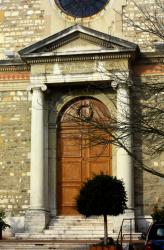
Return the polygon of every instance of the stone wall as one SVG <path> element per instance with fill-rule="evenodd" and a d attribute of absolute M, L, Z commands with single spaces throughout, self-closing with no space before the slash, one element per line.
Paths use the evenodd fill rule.
<path fill-rule="evenodd" d="M 22 86 L 19 90 L 19 86 L 27 85 L 27 83 L 22 85 L 20 81 L 17 86 L 17 90 L 13 88 L 11 83 L 8 91 L 7 87 L 9 83 L 0 81 L 0 174 L 0 208 L 4 208 L 8 215 L 24 214 L 25 210 L 29 205 L 29 195 L 30 163 L 30 117 L 31 103 L 27 91 Z M 13 85 L 14 87 L 14 80 Z"/>
<path fill-rule="evenodd" d="M 107 9 L 100 15 L 91 18 L 87 21 L 78 21 L 73 18 L 73 22 L 69 22 L 66 17 L 62 16 L 55 4 L 51 1 L 35 0 L 17 0 L 10 2 L 7 0 L 0 0 L 0 59 L 4 58 L 6 54 L 10 56 L 10 50 L 15 52 L 37 41 L 46 36 L 48 36 L 61 30 L 78 23 L 91 28 L 107 33 L 111 35 L 120 37 L 136 43 L 144 50 L 149 51 L 154 48 L 154 44 L 160 40 L 160 38 L 149 33 L 142 32 L 128 21 L 127 17 L 131 19 L 136 23 L 142 24 L 146 21 L 143 17 L 142 10 L 148 10 L 151 15 L 155 12 L 155 0 L 148 1 L 136 0 L 137 5 L 142 6 L 140 10 L 137 8 L 132 0 L 127 0 L 129 1 L 122 0 L 120 5 L 112 0 Z M 159 8 L 159 14 L 162 8 Z"/>
<path fill-rule="evenodd" d="M 143 105 L 148 105 L 153 108 L 148 109 L 149 114 L 146 118 L 149 125 L 157 127 L 156 121 L 158 124 L 159 131 L 162 131 L 163 123 L 162 116 L 160 112 L 163 109 L 161 100 L 163 96 L 159 90 L 161 85 L 164 81 L 164 75 L 163 77 L 164 67 L 160 62 L 160 58 L 155 60 L 153 58 L 149 58 L 149 60 L 141 60 L 133 69 L 135 76 L 135 85 L 136 83 L 135 92 L 133 97 L 133 114 L 135 113 L 139 115 L 146 111 Z M 153 208 L 157 203 L 161 208 L 164 203 L 164 183 L 163 178 L 145 171 L 141 171 L 137 169 L 138 165 L 134 160 L 135 168 L 135 181 L 134 179 L 135 187 L 135 203 L 136 213 L 139 215 L 146 214 L 144 215 L 149 215 L 153 212 Z M 157 149 L 157 146 L 161 145 L 163 140 L 162 136 L 155 132 L 151 134 L 146 133 L 147 129 L 145 132 L 140 134 L 134 133 L 134 150 L 137 155 L 138 159 L 142 161 L 148 168 L 153 169 L 159 173 L 163 173 L 164 161 L 164 153 L 160 153 L 156 151 L 153 155 L 152 151 L 153 147 Z M 158 106 L 159 112 L 154 111 Z M 150 86 L 150 85 L 155 86 L 158 84 L 156 88 Z M 144 125 L 140 127 L 144 130 Z M 158 65 L 156 64 L 158 60 Z"/>
<path fill-rule="evenodd" d="M 17 51 L 34 42 L 39 40 L 43 36 L 44 30 L 44 11 L 40 7 L 40 0 L 29 0 L 31 1 L 23 0 L 18 0 L 12 1 L 4 0 L 0 0 L 0 59 L 2 59 L 7 52 L 5 51 Z"/>
<path fill-rule="evenodd" d="M 0 207 L 2 207 L 11 215 L 23 214 L 29 205 L 30 159 L 30 133 L 31 113 L 30 115 L 31 107 L 31 95 L 26 90 L 27 86 L 29 83 L 29 77 L 30 71 L 20 71 L 0 72 L 0 150 L 0 173 L 1 171 L 0 180 L 1 185 L 0 188 Z M 164 200 L 164 197 L 163 179 L 145 172 L 135 170 L 135 207 L 139 215 L 143 214 L 151 214 L 153 207 L 157 202 L 161 207 Z M 156 77 L 161 74 L 162 67 L 157 67 L 156 64 L 147 64 L 144 61 L 144 64 L 138 64 L 135 68 L 135 73 L 139 78 L 143 80 L 145 75 L 150 77 L 152 73 Z M 164 161 L 163 154 L 159 157 L 149 159 L 148 166 L 153 168 L 163 173 Z M 70 96 L 70 87 L 66 93 L 63 89 L 58 89 L 57 97 L 52 100 L 56 102 L 56 98 L 61 96 L 61 104 L 63 101 L 64 95 L 67 100 Z M 55 106 L 51 104 L 50 109 Z M 84 95 L 84 91 L 79 93 L 82 93 L 80 94 Z"/>
<path fill-rule="evenodd" d="M 155 1 L 157 0 L 142 1 L 144 0 L 128 0 L 126 5 L 123 9 L 122 17 L 123 19 L 123 33 L 126 39 L 135 43 L 139 45 L 140 48 L 144 51 L 150 51 L 155 50 L 156 43 L 160 41 L 162 41 L 159 34 L 163 34 L 162 25 L 163 7 L 164 5 L 163 0 Z M 154 33 L 159 35 L 155 35 L 151 33 L 151 29 L 157 31 Z M 150 30 L 150 32 L 143 32 L 142 29 Z M 156 2 L 161 3 L 157 6 Z"/>

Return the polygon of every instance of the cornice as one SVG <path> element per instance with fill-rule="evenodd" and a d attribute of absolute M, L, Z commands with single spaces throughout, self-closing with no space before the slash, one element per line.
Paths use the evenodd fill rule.
<path fill-rule="evenodd" d="M 34 53 L 50 51 L 58 47 L 68 43 L 78 37 L 82 37 L 83 38 L 99 44 L 103 44 L 106 48 L 116 47 L 120 47 L 126 49 L 131 49 L 135 52 L 138 48 L 139 47 L 137 45 L 133 43 L 104 33 L 79 25 L 74 25 L 48 37 L 41 40 L 29 46 L 22 49 L 17 53 L 19 53 L 21 57 Z"/>
<path fill-rule="evenodd" d="M 160 51 L 156 52 L 151 52 L 141 53 L 136 62 L 136 64 L 151 64 L 154 63 L 152 64 L 162 63 L 163 65 L 164 61 L 164 54 L 163 52 L 159 52 Z"/>
<path fill-rule="evenodd" d="M 0 60 L 0 72 L 8 72 L 23 71 L 30 71 L 30 66 L 21 60 Z"/>
<path fill-rule="evenodd" d="M 132 53 L 134 52 L 128 50 L 127 52 L 123 51 L 119 52 L 121 51 L 112 50 L 114 51 L 109 50 L 111 51 L 107 53 L 106 50 L 103 54 L 102 50 L 99 54 L 98 52 L 94 53 L 88 53 L 88 51 L 85 55 L 83 51 L 81 55 L 78 51 L 78 54 L 74 53 L 75 54 L 68 54 L 56 53 L 52 52 L 50 53 L 34 54 L 23 56 L 22 59 L 26 61 L 29 64 L 51 63 L 59 62 L 63 62 L 82 61 L 86 61 L 99 60 L 118 59 L 130 59 L 128 58 L 134 59 L 135 57 L 135 53 Z"/>
<path fill-rule="evenodd" d="M 59 39 L 55 44 L 50 46 L 46 48 L 46 51 L 52 51 L 58 48 L 64 46 L 62 45 L 66 45 L 75 40 L 79 38 L 80 38 L 93 43 L 101 46 L 107 48 L 112 48 L 116 47 L 118 48 L 121 46 L 114 46 L 108 41 L 106 41 L 96 37 L 90 36 L 87 34 L 82 33 L 78 32 L 75 34 L 77 35 L 73 34 L 68 37 L 70 38 L 64 39 Z M 39 50 L 38 51 L 39 53 Z"/>

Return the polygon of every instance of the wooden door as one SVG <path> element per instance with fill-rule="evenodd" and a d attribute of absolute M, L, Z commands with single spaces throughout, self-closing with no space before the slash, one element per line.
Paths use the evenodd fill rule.
<path fill-rule="evenodd" d="M 103 104 L 96 100 L 92 99 L 84 98 L 86 99 L 79 100 L 74 103 L 69 107 L 65 111 L 59 123 L 58 138 L 57 144 L 58 146 L 58 172 L 57 191 L 58 197 L 57 201 L 58 209 L 58 214 L 67 215 L 76 215 L 77 213 L 75 206 L 75 198 L 77 195 L 83 182 L 90 178 L 95 174 L 102 172 L 111 175 L 111 145 L 104 146 L 103 144 L 95 143 L 91 140 L 89 135 L 91 132 L 91 126 L 89 121 L 85 122 L 85 123 L 80 120 L 74 120 L 75 115 L 79 115 L 81 111 L 74 107 L 81 107 L 87 116 L 92 116 L 91 119 L 93 119 L 93 114 L 89 111 L 84 109 L 87 108 L 88 110 L 89 105 L 94 102 L 94 110 L 96 110 L 95 107 L 100 107 L 107 112 Z M 109 136 L 105 135 L 100 131 L 95 131 L 96 135 L 101 133 L 101 136 Z"/>

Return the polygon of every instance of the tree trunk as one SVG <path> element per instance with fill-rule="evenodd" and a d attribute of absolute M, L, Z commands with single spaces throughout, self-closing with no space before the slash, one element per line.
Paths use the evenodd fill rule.
<path fill-rule="evenodd" d="M 0 226 L 0 240 L 2 240 L 2 228 Z"/>
<path fill-rule="evenodd" d="M 107 245 L 108 241 L 108 232 L 107 219 L 107 215 L 104 215 L 104 245 Z"/>

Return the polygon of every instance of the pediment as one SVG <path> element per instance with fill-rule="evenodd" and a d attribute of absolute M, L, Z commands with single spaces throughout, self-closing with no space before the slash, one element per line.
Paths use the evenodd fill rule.
<path fill-rule="evenodd" d="M 19 53 L 22 59 L 35 58 L 39 58 L 63 56 L 89 54 L 100 53 L 129 52 L 133 52 L 137 50 L 137 45 L 128 41 L 115 37 L 111 36 L 89 28 L 79 25 L 75 25 L 44 39 L 29 46 L 19 51 Z"/>
<path fill-rule="evenodd" d="M 62 52 L 62 53 L 83 51 L 98 51 L 104 49 L 104 46 L 100 44 L 92 42 L 93 41 L 89 41 L 81 37 L 80 37 L 62 46 L 59 46 L 61 47 L 55 49 L 54 52 L 56 51 L 57 52 Z"/>

